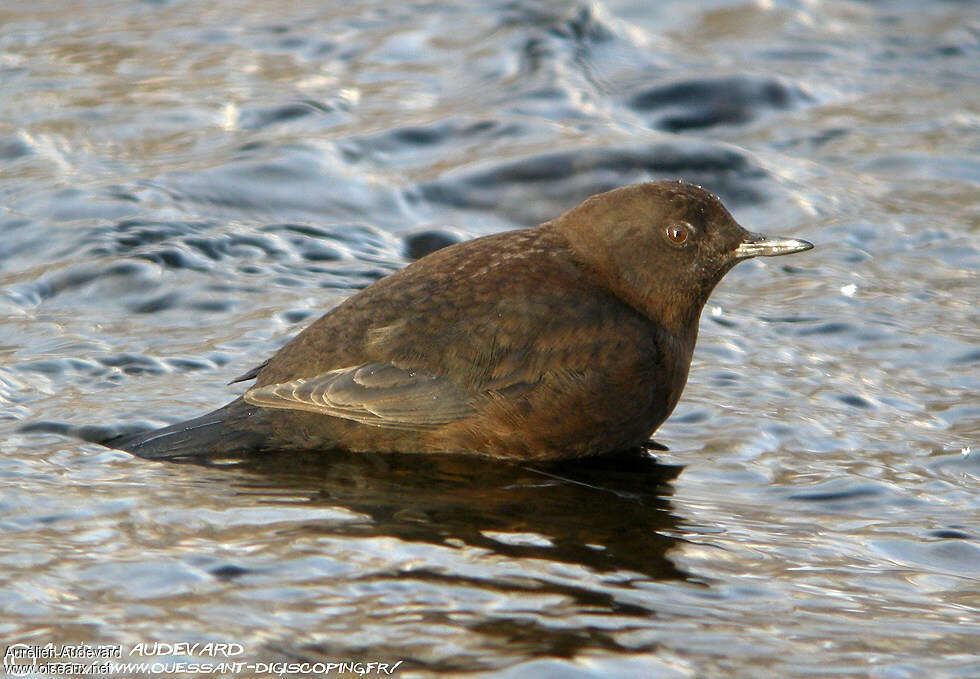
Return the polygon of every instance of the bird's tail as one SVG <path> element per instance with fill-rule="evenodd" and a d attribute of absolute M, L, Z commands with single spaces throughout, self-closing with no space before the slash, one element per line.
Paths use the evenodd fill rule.
<path fill-rule="evenodd" d="M 261 449 L 265 438 L 256 432 L 230 425 L 241 423 L 240 403 L 236 401 L 224 407 L 201 416 L 166 427 L 137 434 L 126 435 L 100 442 L 104 445 L 126 451 L 143 458 L 161 460 L 172 460 L 202 458 L 251 452 Z"/>

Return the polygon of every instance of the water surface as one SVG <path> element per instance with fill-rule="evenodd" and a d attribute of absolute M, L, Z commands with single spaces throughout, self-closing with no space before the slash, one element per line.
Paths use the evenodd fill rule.
<path fill-rule="evenodd" d="M 980 14 L 973 3 L 855 2 L 527 2 L 349 3 L 341 7 L 271 2 L 99 2 L 0 7 L 0 640 L 30 644 L 238 642 L 246 662 L 399 661 L 402 676 L 479 672 L 508 677 L 802 677 L 806 676 L 967 677 L 980 675 L 980 411 L 978 282 L 980 223 Z M 178 421 L 224 403 L 241 390 L 226 385 L 342 299 L 440 244 L 537 223 L 604 189 L 662 177 L 693 181 L 720 195 L 743 226 L 813 240 L 818 248 L 799 257 L 743 263 L 722 282 L 706 309 L 690 381 L 677 411 L 655 436 L 669 451 L 547 466 L 399 456 L 270 456 L 238 466 L 157 465 L 78 439 Z"/>

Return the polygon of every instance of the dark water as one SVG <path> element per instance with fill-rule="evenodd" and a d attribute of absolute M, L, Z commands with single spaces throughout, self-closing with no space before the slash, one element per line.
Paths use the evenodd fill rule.
<path fill-rule="evenodd" d="M 4 4 L 0 21 L 0 641 L 120 645 L 124 657 L 138 644 L 215 641 L 242 644 L 241 662 L 399 661 L 402 676 L 474 671 L 507 677 L 980 677 L 980 322 L 977 272 L 980 267 L 980 10 L 970 2 L 459 2 L 437 3 L 105 2 Z M 235 467 L 154 464 L 74 438 L 176 421 L 224 403 L 240 390 L 225 385 L 346 296 L 437 245 L 548 219 L 596 191 L 651 178 L 685 178 L 718 193 L 746 227 L 817 242 L 818 249 L 791 259 L 744 263 L 724 280 L 706 309 L 690 383 L 674 416 L 656 435 L 669 452 L 553 466 L 510 466 L 475 460 L 357 456 L 272 456 Z M 187 652 L 152 660 L 210 660 Z"/>

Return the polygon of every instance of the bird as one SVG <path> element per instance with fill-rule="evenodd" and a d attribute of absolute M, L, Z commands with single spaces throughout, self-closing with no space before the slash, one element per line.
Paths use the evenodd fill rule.
<path fill-rule="evenodd" d="M 811 249 L 813 244 L 799 239 L 767 237 L 742 228 L 717 197 L 700 187 L 675 180 L 628 185 L 592 196 L 565 213 L 538 226 L 493 234 L 441 248 L 354 294 L 300 332 L 269 359 L 230 383 L 254 381 L 242 396 L 205 415 L 156 430 L 120 437 L 106 444 L 148 459 L 170 460 L 292 450 L 481 455 L 504 460 L 554 460 L 599 455 L 643 446 L 674 410 L 687 379 L 697 337 L 700 315 L 712 290 L 734 265 L 752 257 L 785 255 Z"/>

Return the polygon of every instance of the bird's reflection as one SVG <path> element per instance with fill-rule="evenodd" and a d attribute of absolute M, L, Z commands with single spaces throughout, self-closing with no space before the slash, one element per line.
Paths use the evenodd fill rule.
<path fill-rule="evenodd" d="M 677 519 L 670 512 L 671 484 L 683 467 L 661 464 L 644 448 L 611 455 L 549 463 L 537 462 L 511 463 L 468 456 L 342 453 L 277 453 L 250 456 L 233 462 L 230 472 L 241 476 L 233 482 L 240 491 L 273 501 L 304 499 L 313 505 L 340 506 L 371 518 L 370 524 L 331 525 L 329 530 L 361 535 L 384 536 L 442 544 L 453 539 L 513 558 L 538 558 L 584 566 L 598 572 L 629 570 L 654 579 L 673 579 L 685 577 L 665 555 L 676 541 Z M 530 534 L 531 539 L 508 540 L 508 534 Z"/>

